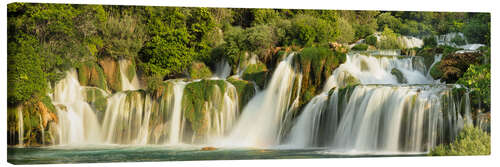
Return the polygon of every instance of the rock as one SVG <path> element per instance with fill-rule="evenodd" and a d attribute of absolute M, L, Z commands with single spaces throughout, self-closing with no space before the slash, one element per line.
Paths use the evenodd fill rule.
<path fill-rule="evenodd" d="M 456 53 L 445 56 L 441 61 L 439 67 L 442 72 L 442 79 L 448 83 L 455 83 L 467 70 L 470 65 L 471 64 L 475 64 L 480 63 L 480 60 L 482 55 L 479 53 L 467 52 L 465 53 Z"/>
<path fill-rule="evenodd" d="M 211 146 L 206 146 L 208 147 L 204 147 L 200 150 L 205 151 L 211 151 L 218 150 L 216 148 Z"/>
<path fill-rule="evenodd" d="M 104 74 L 103 70 L 97 63 L 88 61 L 90 62 L 85 62 L 80 65 L 77 67 L 78 77 L 80 84 L 84 86 L 91 86 L 98 87 L 102 89 L 107 90 L 106 80 Z"/>
<path fill-rule="evenodd" d="M 402 84 L 404 84 L 408 83 L 407 79 L 406 79 L 401 71 L 395 68 L 394 68 L 390 71 L 392 72 L 390 73 L 396 77 L 398 82 Z"/>
<path fill-rule="evenodd" d="M 235 77 L 230 77 L 226 80 L 229 82 L 236 88 L 238 94 L 239 102 L 239 108 L 241 112 L 243 108 L 250 100 L 255 94 L 256 93 L 254 84 L 246 80 L 242 80 Z"/>
<path fill-rule="evenodd" d="M 190 75 L 191 79 L 197 79 L 208 78 L 212 76 L 212 73 L 208 67 L 202 62 L 193 62 L 190 67 L 189 70 Z"/>
<path fill-rule="evenodd" d="M 267 80 L 268 74 L 268 70 L 265 64 L 258 62 L 260 63 L 254 64 L 252 64 L 248 65 L 248 66 L 243 73 L 242 77 L 243 79 L 256 82 L 256 83 L 260 88 L 264 88 L 265 85 Z"/>
<path fill-rule="evenodd" d="M 99 63 L 100 65 L 103 69 L 104 74 L 109 88 L 115 92 L 123 90 L 122 89 L 120 74 L 120 69 L 117 62 L 113 58 L 109 57 L 105 57 L 101 59 L 100 58 Z"/>

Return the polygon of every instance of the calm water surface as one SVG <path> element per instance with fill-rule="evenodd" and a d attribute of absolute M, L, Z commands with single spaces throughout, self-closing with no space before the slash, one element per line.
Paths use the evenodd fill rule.
<path fill-rule="evenodd" d="M 221 148 L 211 151 L 201 151 L 201 147 L 194 147 L 190 146 L 186 147 L 150 146 L 99 146 L 69 147 L 46 147 L 30 148 L 8 147 L 8 162 L 15 164 L 46 164 L 69 163 L 92 163 L 115 162 L 134 162 L 157 161 L 180 161 L 203 160 L 227 160 L 250 159 L 287 159 L 310 158 L 343 158 L 366 157 L 406 156 L 421 156 L 424 154 L 389 154 L 337 153 L 320 148 L 310 149 L 266 149 L 244 148 Z"/>

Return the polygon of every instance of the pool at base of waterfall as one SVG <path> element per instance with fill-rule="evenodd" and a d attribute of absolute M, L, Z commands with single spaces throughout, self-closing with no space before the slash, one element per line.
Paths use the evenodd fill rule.
<path fill-rule="evenodd" d="M 233 160 L 256 159 L 301 159 L 324 158 L 345 158 L 368 157 L 378 157 L 415 156 L 421 156 L 426 153 L 409 153 L 359 152 L 353 151 L 345 152 L 328 150 L 324 148 L 298 149 L 288 149 L 284 148 L 268 149 L 246 148 L 219 148 L 209 151 L 203 151 L 201 146 L 184 146 L 180 147 L 164 146 L 91 146 L 80 147 L 54 146 L 50 147 L 25 148 L 13 147 L 8 147 L 8 162 L 15 164 L 49 164 L 72 163 L 98 163 L 121 162 L 170 161 L 214 160 Z"/>

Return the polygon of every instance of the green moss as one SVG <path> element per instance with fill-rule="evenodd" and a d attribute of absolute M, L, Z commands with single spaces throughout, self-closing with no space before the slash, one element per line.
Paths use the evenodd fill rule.
<path fill-rule="evenodd" d="M 183 101 L 182 99 L 183 112 L 186 117 L 188 122 L 191 126 L 192 130 L 200 137 L 204 136 L 207 130 L 208 126 L 208 122 L 205 118 L 210 114 L 205 109 L 205 104 L 211 99 L 215 92 L 213 91 L 219 90 L 221 95 L 225 94 L 226 82 L 223 80 L 202 80 L 198 82 L 194 82 L 187 84 L 184 90 Z M 215 89 L 217 85 L 218 89 Z"/>
<path fill-rule="evenodd" d="M 368 45 L 366 44 L 359 44 L 355 45 L 352 49 L 352 50 L 357 51 L 366 51 L 368 49 Z"/>
<path fill-rule="evenodd" d="M 254 84 L 253 84 L 250 82 L 245 80 L 241 80 L 233 78 L 230 78 L 226 80 L 231 83 L 236 89 L 238 94 L 239 106 L 241 112 L 244 107 L 256 93 L 255 90 Z"/>
<path fill-rule="evenodd" d="M 212 76 L 212 73 L 208 67 L 202 62 L 193 62 L 189 69 L 189 72 L 192 79 L 197 79 L 208 78 Z"/>
<path fill-rule="evenodd" d="M 107 104 L 107 99 L 106 95 L 102 92 L 104 90 L 99 90 L 99 88 L 86 88 L 86 100 L 92 107 L 98 111 L 104 112 L 106 110 Z"/>
<path fill-rule="evenodd" d="M 440 68 L 440 66 L 441 62 L 437 62 L 430 70 L 430 74 L 433 78 L 434 79 L 438 79 L 442 78 L 443 74 Z"/>
<path fill-rule="evenodd" d="M 86 86 L 93 86 L 98 87 L 105 90 L 107 89 L 106 85 L 106 81 L 103 70 L 97 63 L 91 61 L 87 61 L 77 66 L 78 78 L 81 85 Z"/>
<path fill-rule="evenodd" d="M 256 63 L 258 64 L 252 64 L 248 65 L 248 66 L 243 73 L 242 78 L 245 80 L 253 81 L 256 82 L 257 85 L 262 88 L 264 87 L 268 76 L 268 70 L 265 64 L 261 63 Z"/>
<path fill-rule="evenodd" d="M 404 84 L 408 83 L 407 79 L 406 79 L 401 71 L 395 68 L 394 67 L 391 71 L 391 74 L 395 76 L 396 76 L 398 82 Z"/>
<path fill-rule="evenodd" d="M 131 62 L 127 68 L 127 70 L 126 74 L 129 81 L 132 81 L 133 79 L 136 74 L 136 66 L 135 61 L 131 61 Z"/>

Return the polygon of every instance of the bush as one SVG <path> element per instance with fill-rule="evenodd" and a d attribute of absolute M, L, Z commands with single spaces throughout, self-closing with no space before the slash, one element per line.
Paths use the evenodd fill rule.
<path fill-rule="evenodd" d="M 460 46 L 461 45 L 465 45 L 466 43 L 465 39 L 458 35 L 456 35 L 452 40 L 451 38 L 451 42 L 455 44 Z"/>
<path fill-rule="evenodd" d="M 376 36 L 372 35 L 368 36 L 365 40 L 365 42 L 366 44 L 376 46 L 377 42 L 377 40 L 378 40 Z"/>
<path fill-rule="evenodd" d="M 476 16 L 472 18 L 465 24 L 463 29 L 465 37 L 466 37 L 470 44 L 471 43 L 480 43 L 488 45 L 490 42 L 490 14 L 488 13 L 481 13 L 476 15 Z"/>
<path fill-rule="evenodd" d="M 357 44 L 359 45 L 355 45 L 352 49 L 352 50 L 359 51 L 366 51 L 368 49 L 368 45 L 366 44 Z"/>
<path fill-rule="evenodd" d="M 128 15 L 120 17 L 112 16 L 107 18 L 105 23 L 103 25 L 102 33 L 102 37 L 104 42 L 103 46 L 103 52 L 106 56 L 110 56 L 116 59 L 120 59 L 122 58 L 130 60 L 136 57 L 137 54 L 142 47 L 143 43 L 145 39 L 145 32 L 141 26 L 143 24 L 139 24 L 136 18 Z"/>
<path fill-rule="evenodd" d="M 140 58 L 142 62 L 146 63 L 146 72 L 150 74 L 158 74 L 162 76 L 167 75 L 173 75 L 183 73 L 191 63 L 195 53 L 193 49 L 187 46 L 187 31 L 181 29 L 177 29 L 169 32 L 170 34 L 163 36 L 156 36 L 152 38 L 152 40 L 148 41 L 142 49 L 139 54 Z"/>
<path fill-rule="evenodd" d="M 336 41 L 340 43 L 348 43 L 353 41 L 355 36 L 355 32 L 352 26 L 349 22 L 342 18 L 339 18 L 338 23 L 338 27 L 339 34 L 336 38 Z"/>
<path fill-rule="evenodd" d="M 429 154 L 433 156 L 437 156 L 450 155 L 454 156 L 473 155 L 491 155 L 491 142 L 490 135 L 479 128 L 468 125 L 464 127 L 453 143 L 451 143 L 448 145 L 440 145 L 433 149 Z"/>
<path fill-rule="evenodd" d="M 292 20 L 291 31 L 291 38 L 295 40 L 291 44 L 298 44 L 302 46 L 309 46 L 315 43 L 325 43 L 331 39 L 335 39 L 337 33 L 335 27 L 333 27 L 331 23 L 319 18 L 314 17 L 306 15 L 299 15 Z"/>
<path fill-rule="evenodd" d="M 491 84 L 491 77 L 490 66 L 489 64 L 481 65 L 477 65 L 471 64 L 467 70 L 463 75 L 457 82 L 458 83 L 463 85 L 474 91 L 472 94 L 471 100 L 473 104 L 472 105 L 476 107 L 480 105 L 488 111 L 490 110 L 491 102 L 490 94 Z"/>
<path fill-rule="evenodd" d="M 382 49 L 400 49 L 404 48 L 403 44 L 399 41 L 398 36 L 398 34 L 394 33 L 394 31 L 392 29 L 385 27 L 383 32 L 382 33 L 380 41 L 378 43 L 377 48 Z"/>
<path fill-rule="evenodd" d="M 424 45 L 424 47 L 430 48 L 435 47 L 437 46 L 437 42 L 435 38 L 431 36 L 430 37 L 426 37 L 423 39 Z"/>
<path fill-rule="evenodd" d="M 212 73 L 208 67 L 202 62 L 193 62 L 189 70 L 190 76 L 192 79 L 196 79 L 207 78 L 212 76 Z"/>
<path fill-rule="evenodd" d="M 393 16 L 392 16 L 390 12 L 386 12 L 381 14 L 377 17 L 377 23 L 379 27 L 379 31 L 383 31 L 385 27 L 387 27 L 398 32 L 401 24 L 402 24 L 401 20 Z"/>

